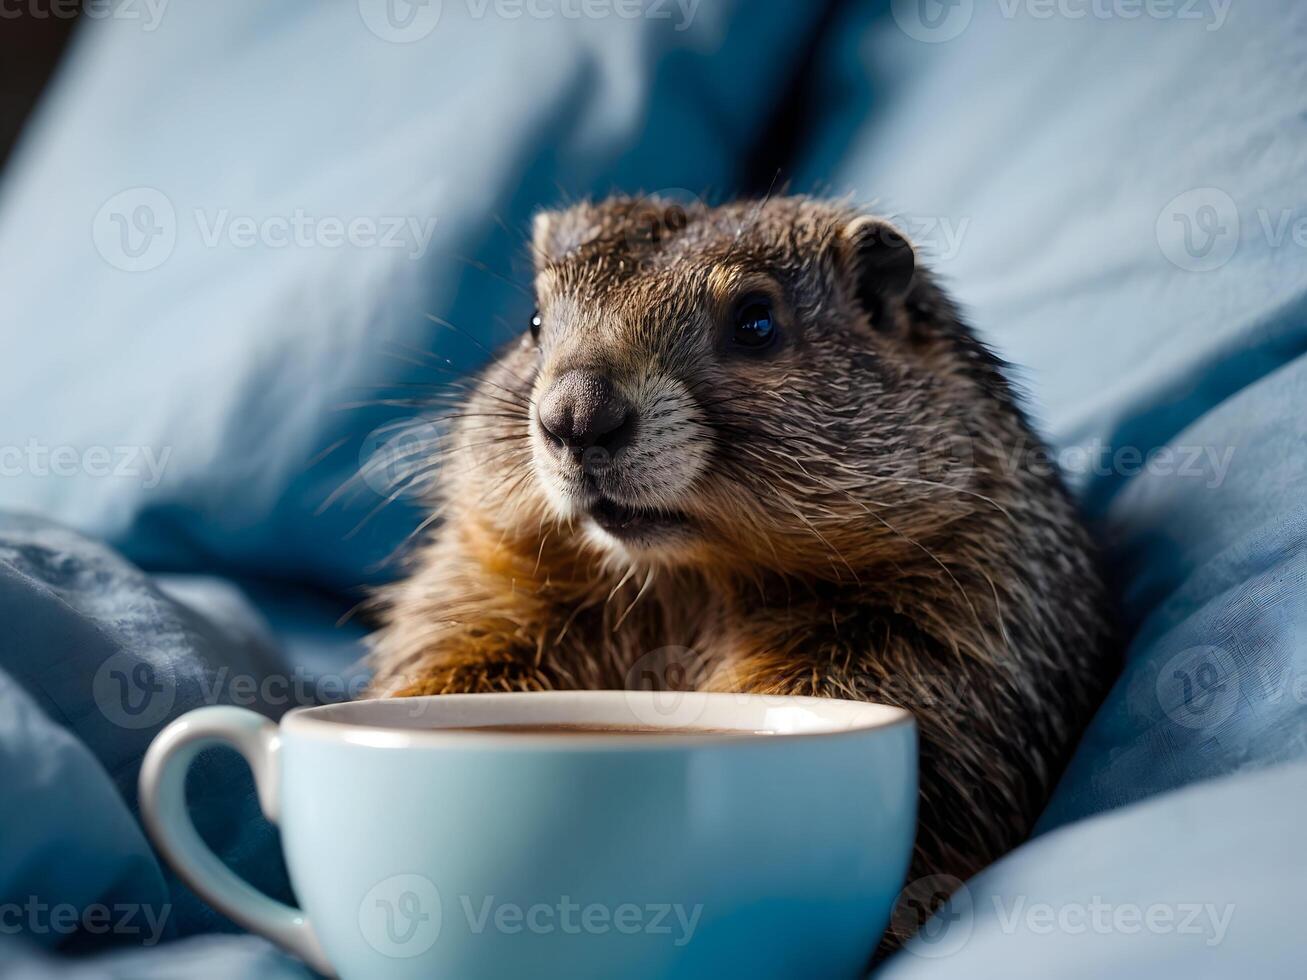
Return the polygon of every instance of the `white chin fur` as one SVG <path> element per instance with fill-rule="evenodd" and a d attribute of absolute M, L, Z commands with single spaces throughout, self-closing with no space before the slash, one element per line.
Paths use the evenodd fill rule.
<path fill-rule="evenodd" d="M 585 520 L 583 527 L 583 536 L 588 543 L 598 550 L 619 556 L 625 557 L 629 555 L 629 551 L 624 543 L 590 520 Z"/>
<path fill-rule="evenodd" d="M 538 448 L 532 452 L 532 464 L 536 479 L 543 491 L 549 507 L 561 521 L 571 521 L 583 515 L 575 494 L 562 486 L 562 481 L 556 473 L 552 472 L 549 464 L 542 461 Z"/>

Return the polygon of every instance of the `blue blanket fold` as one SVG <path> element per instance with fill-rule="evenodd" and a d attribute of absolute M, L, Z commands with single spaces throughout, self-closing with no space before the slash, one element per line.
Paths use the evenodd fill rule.
<path fill-rule="evenodd" d="M 1011 980 L 1154 980 L 1171 977 L 1198 980 L 1301 978 L 1303 966 L 1300 905 L 1301 883 L 1307 875 L 1307 850 L 1299 846 L 1301 815 L 1307 804 L 1307 766 L 1292 765 L 1214 780 L 1141 803 L 1041 836 L 969 882 L 911 944 L 876 975 L 876 980 L 964 980 L 993 977 Z"/>
<path fill-rule="evenodd" d="M 189 604 L 176 601 L 149 577 L 104 546 L 39 518 L 0 514 L 0 711 L 0 782 L 6 802 L 0 812 L 0 905 L 6 925 L 19 924 L 18 934 L 43 945 L 80 949 L 115 943 L 154 944 L 165 938 L 229 927 L 158 863 L 136 820 L 136 782 L 143 750 L 162 726 L 188 709 L 211 703 L 239 703 L 273 717 L 321 689 L 311 676 L 292 669 L 269 643 L 268 628 L 254 608 L 227 585 L 203 581 L 171 585 L 174 594 L 188 594 Z M 247 768 L 232 752 L 213 751 L 201 756 L 187 786 L 198 828 L 216 851 L 254 884 L 285 900 L 291 897 L 275 831 L 262 819 Z M 102 930 L 86 919 L 129 905 L 137 911 L 134 925 Z M 210 610 L 224 610 L 223 620 L 209 618 L 197 609 L 207 602 Z M 67 926 L 47 921 L 55 907 L 70 920 Z"/>

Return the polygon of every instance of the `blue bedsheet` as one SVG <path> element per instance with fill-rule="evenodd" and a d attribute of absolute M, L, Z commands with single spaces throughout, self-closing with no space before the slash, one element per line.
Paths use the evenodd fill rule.
<path fill-rule="evenodd" d="M 147 576 L 106 547 L 43 519 L 0 513 L 0 619 L 6 626 L 0 642 L 0 781 L 6 801 L 0 817 L 0 950 L 14 935 L 44 947 L 84 951 L 121 943 L 153 946 L 172 938 L 232 928 L 180 884 L 156 858 L 137 823 L 136 784 L 142 753 L 162 724 L 191 708 L 218 703 L 242 704 L 275 718 L 289 708 L 337 698 L 359 687 L 357 629 L 325 638 L 333 607 L 306 596 L 301 627 L 323 636 L 316 670 L 289 664 L 271 641 L 269 623 L 234 585 L 213 579 Z M 272 894 L 290 898 L 276 832 L 262 818 L 247 769 L 233 753 L 212 752 L 197 767 L 187 787 L 201 833 L 233 865 Z"/>
<path fill-rule="evenodd" d="M 937 4 L 946 20 L 916 20 L 929 2 L 850 3 L 814 42 L 825 4 L 709 3 L 685 30 L 675 22 L 485 23 L 450 2 L 429 34 L 396 42 L 357 5 L 170 4 L 153 30 L 120 18 L 89 23 L 0 189 L 0 333 L 10 357 L 0 434 L 0 970 L 68 976 L 70 952 L 86 976 L 294 977 L 304 971 L 257 938 L 235 935 L 158 864 L 135 819 L 135 775 L 144 746 L 168 717 L 213 700 L 249 704 L 268 713 L 347 694 L 357 682 L 358 626 L 335 625 L 418 519 L 411 497 L 368 466 L 412 412 L 390 401 L 470 369 L 529 312 L 517 242 L 538 202 L 618 187 L 730 193 L 794 70 L 811 54 L 796 187 L 855 194 L 900 217 L 996 347 L 1020 365 L 1033 412 L 1060 450 L 1104 546 L 1130 640 L 1125 670 L 1074 758 L 1035 840 L 983 874 L 886 976 L 1285 977 L 1303 960 L 1295 885 L 1306 877 L 1298 819 L 1307 801 L 1307 427 L 1307 8 L 1293 1 L 1156 5 L 1148 16 L 1042 16 L 1047 4 Z M 218 752 L 192 778 L 194 809 L 208 839 L 241 874 L 280 897 L 289 895 L 274 831 L 260 819 L 244 768 Z M 438 219 L 405 249 L 252 244 L 212 233 L 215 221 L 293 217 L 296 207 L 317 217 Z M 89 908 L 120 922 L 118 929 L 84 928 Z M 1096 914 L 1126 918 L 1096 932 Z M 1130 924 L 1160 906 L 1149 929 Z"/>

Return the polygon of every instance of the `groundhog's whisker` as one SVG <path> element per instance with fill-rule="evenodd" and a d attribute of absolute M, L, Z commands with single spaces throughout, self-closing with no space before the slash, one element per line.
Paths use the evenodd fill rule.
<path fill-rule="evenodd" d="M 509 404 L 516 408 L 526 410 L 534 405 L 534 400 L 530 395 L 483 378 L 478 380 L 464 378 L 461 372 L 459 377 L 433 382 L 396 383 L 391 387 L 409 387 L 428 392 L 427 396 L 434 402 L 466 403 L 472 395 Z M 486 386 L 494 391 L 486 391 Z"/>
<path fill-rule="evenodd" d="M 400 486 L 395 489 L 371 510 L 349 531 L 343 536 L 343 540 L 350 540 L 379 513 L 405 493 L 406 486 Z"/>
<path fill-rule="evenodd" d="M 605 604 L 611 603 L 612 600 L 620 590 L 635 573 L 635 566 L 631 565 L 626 572 L 613 587 L 609 592 L 605 600 Z"/>
<path fill-rule="evenodd" d="M 388 385 L 366 386 L 383 393 L 389 389 L 404 389 L 422 392 L 427 400 L 434 405 L 448 404 L 455 408 L 465 406 L 469 400 L 468 396 L 476 391 L 475 387 L 453 382 L 444 382 L 436 384 L 421 382 L 396 382 Z M 519 396 L 510 389 L 503 388 L 511 397 L 489 392 L 481 392 L 481 397 L 494 401 L 525 413 L 534 404 L 530 398 Z"/>
<path fill-rule="evenodd" d="M 529 440 L 529 435 L 525 433 L 520 434 L 502 435 L 472 443 L 463 443 L 455 442 L 427 456 L 427 458 L 435 462 L 440 462 L 454 455 L 493 445 L 501 445 L 505 443 L 520 443 Z"/>
<path fill-rule="evenodd" d="M 371 399 L 352 402 L 341 403 L 331 407 L 334 411 L 357 410 L 362 408 L 383 407 L 416 408 L 414 409 L 431 408 L 430 399 Z M 502 412 L 500 413 L 454 413 L 415 417 L 422 421 L 441 421 L 477 417 L 489 417 L 515 419 L 524 419 L 525 414 Z"/>
<path fill-rule="evenodd" d="M 502 423 L 492 421 L 479 424 L 464 425 L 459 427 L 459 433 L 481 433 L 494 432 L 502 434 L 507 438 L 512 438 L 526 440 L 530 438 L 529 431 L 524 431 L 504 434 Z"/>
<path fill-rule="evenodd" d="M 482 261 L 457 253 L 444 253 L 444 257 L 460 262 L 475 270 L 486 274 L 500 281 L 527 296 L 532 296 L 534 292 L 514 279 L 492 268 Z"/>
<path fill-rule="evenodd" d="M 532 471 L 530 466 L 521 467 L 521 474 L 508 487 L 505 491 L 505 497 L 512 502 L 512 508 L 507 520 L 503 522 L 504 526 L 504 532 L 501 536 L 501 542 L 508 529 L 516 523 L 520 515 L 522 508 L 527 504 L 527 496 L 523 494 L 518 494 L 522 484 L 532 478 Z M 548 582 L 539 584 L 542 589 Z"/>
<path fill-rule="evenodd" d="M 541 521 L 542 533 L 539 547 L 537 552 L 536 561 L 533 571 L 533 576 L 538 575 L 544 552 L 545 547 L 553 532 L 551 528 L 547 530 L 543 528 L 543 521 Z"/>
<path fill-rule="evenodd" d="M 440 520 L 449 504 L 443 504 L 437 507 L 405 537 L 401 550 L 410 542 L 421 535 L 438 521 Z"/>
<path fill-rule="evenodd" d="M 354 535 L 377 512 L 398 497 L 423 481 L 434 478 L 438 472 L 438 466 L 430 465 L 405 473 L 392 489 L 392 493 L 360 522 L 346 537 Z M 315 510 L 315 514 L 320 516 L 346 493 L 364 483 L 368 475 L 375 469 L 389 462 L 383 455 L 374 464 L 370 460 L 332 491 Z M 426 457 L 434 463 L 439 463 L 445 455 L 459 448 L 470 449 L 494 443 L 525 441 L 530 438 L 528 434 L 522 433 L 502 437 L 470 446 L 453 445 L 440 450 Z M 476 418 L 478 413 L 468 413 L 467 418 Z M 520 448 L 514 452 L 523 452 Z M 488 463 L 494 460 L 482 461 Z"/>
<path fill-rule="evenodd" d="M 907 485 L 921 485 L 948 491 L 977 499 L 995 508 L 1014 524 L 1018 523 L 1016 518 L 1005 508 L 992 498 L 981 493 L 967 489 L 933 481 L 895 476 L 880 476 L 872 474 L 867 478 Z"/>
<path fill-rule="evenodd" d="M 612 632 L 616 633 L 620 628 L 635 607 L 648 591 L 655 577 L 656 571 L 656 566 L 651 566 L 649 569 L 643 584 L 629 605 L 619 618 L 612 628 Z"/>
<path fill-rule="evenodd" d="M 471 332 L 462 330 L 448 320 L 431 313 L 425 313 L 425 317 L 436 324 L 452 330 L 472 343 L 492 359 L 496 359 L 496 352 L 487 347 Z M 506 366 L 501 359 L 500 366 L 514 377 L 528 389 L 532 387 L 531 383 L 517 374 Z"/>
<path fill-rule="evenodd" d="M 433 397 L 445 399 L 465 397 L 458 392 L 470 395 L 488 396 L 487 388 L 493 389 L 499 396 L 524 406 L 532 404 L 530 393 L 509 387 L 482 376 L 469 376 L 466 369 L 449 364 L 417 365 L 451 376 L 434 382 L 415 382 L 433 392 Z"/>
<path fill-rule="evenodd" d="M 773 495 L 783 505 L 785 509 L 803 524 L 813 536 L 825 546 L 830 554 L 838 558 L 842 564 L 846 567 L 856 583 L 861 584 L 858 574 L 842 552 L 824 535 L 817 528 L 808 518 L 793 505 L 786 495 L 777 491 Z"/>
<path fill-rule="evenodd" d="M 420 368 L 451 375 L 451 379 L 433 383 L 413 383 L 417 386 L 425 386 L 436 392 L 446 389 L 455 389 L 473 393 L 480 392 L 483 385 L 495 388 L 514 399 L 530 403 L 529 396 L 484 377 L 469 380 L 466 368 L 457 366 L 448 357 L 440 357 L 415 348 L 409 348 L 415 353 L 430 360 L 413 359 L 391 351 L 382 352 L 388 356 Z"/>
<path fill-rule="evenodd" d="M 512 460 L 514 465 L 518 465 L 521 461 L 518 457 L 529 457 L 530 453 L 529 447 L 525 448 L 515 446 L 482 460 L 476 460 L 476 467 L 483 469 L 493 465 L 498 462 L 506 460 Z"/>

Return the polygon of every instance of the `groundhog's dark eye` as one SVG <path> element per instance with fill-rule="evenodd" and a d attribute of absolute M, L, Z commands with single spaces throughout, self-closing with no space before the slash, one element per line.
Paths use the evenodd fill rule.
<path fill-rule="evenodd" d="M 743 305 L 736 315 L 733 327 L 733 339 L 736 345 L 753 350 L 761 350 L 767 348 L 775 341 L 778 331 L 770 304 L 763 301 L 753 301 Z"/>
<path fill-rule="evenodd" d="M 540 332 L 542 324 L 542 319 L 539 310 L 536 310 L 531 317 L 529 329 L 533 340 L 537 342 L 539 341 Z"/>

